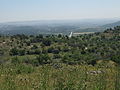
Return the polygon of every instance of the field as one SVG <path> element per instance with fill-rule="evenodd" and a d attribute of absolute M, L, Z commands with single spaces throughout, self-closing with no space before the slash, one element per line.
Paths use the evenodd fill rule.
<path fill-rule="evenodd" d="M 49 65 L 45 65 L 37 67 L 34 67 L 30 65 L 21 64 L 13 65 L 9 64 L 11 65 L 1 65 L 0 68 L 0 90 L 119 90 L 120 81 L 119 76 L 120 78 L 119 73 L 120 73 L 119 68 L 114 66 L 108 67 L 102 67 L 95 65 L 97 66 L 80 65 L 69 65 L 61 64 Z"/>

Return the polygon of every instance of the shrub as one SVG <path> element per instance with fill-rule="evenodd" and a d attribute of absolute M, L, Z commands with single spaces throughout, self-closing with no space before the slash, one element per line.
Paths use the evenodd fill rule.
<path fill-rule="evenodd" d="M 0 50 L 0 56 L 4 55 L 4 51 L 2 50 Z"/>
<path fill-rule="evenodd" d="M 40 54 L 40 55 L 36 57 L 36 61 L 37 59 L 40 65 L 45 64 L 47 64 L 51 62 L 51 61 L 50 57 L 46 54 Z"/>
<path fill-rule="evenodd" d="M 50 46 L 51 44 L 51 40 L 47 39 L 45 41 L 44 39 L 42 43 L 46 46 Z"/>
<path fill-rule="evenodd" d="M 9 53 L 9 54 L 13 56 L 18 55 L 18 49 L 16 48 L 12 48 Z"/>
<path fill-rule="evenodd" d="M 21 60 L 16 56 L 12 58 L 11 63 L 17 64 L 21 63 Z"/>
<path fill-rule="evenodd" d="M 111 59 L 112 60 L 117 63 L 120 64 L 120 55 L 114 55 L 116 56 L 112 56 Z"/>
<path fill-rule="evenodd" d="M 25 54 L 25 50 L 19 50 L 18 52 L 20 56 L 26 55 Z"/>

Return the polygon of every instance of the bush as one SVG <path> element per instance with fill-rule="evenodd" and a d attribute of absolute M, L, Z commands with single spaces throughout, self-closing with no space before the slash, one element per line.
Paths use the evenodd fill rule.
<path fill-rule="evenodd" d="M 55 54 L 59 54 L 60 51 L 58 49 L 54 49 L 52 52 Z"/>
<path fill-rule="evenodd" d="M 117 63 L 120 64 L 120 55 L 114 55 L 116 56 L 112 56 L 111 59 L 112 60 Z"/>
<path fill-rule="evenodd" d="M 57 59 L 61 58 L 61 55 L 59 54 L 54 54 L 53 57 L 53 59 Z"/>
<path fill-rule="evenodd" d="M 9 53 L 9 54 L 13 56 L 18 55 L 18 49 L 16 48 L 12 48 Z"/>
<path fill-rule="evenodd" d="M 32 45 L 34 46 L 30 49 L 37 49 L 39 47 L 36 45 Z"/>
<path fill-rule="evenodd" d="M 12 58 L 11 63 L 18 64 L 22 62 L 17 56 L 16 56 Z"/>
<path fill-rule="evenodd" d="M 44 39 L 42 43 L 46 46 L 50 46 L 51 44 L 51 40 L 47 39 L 45 41 Z"/>
<path fill-rule="evenodd" d="M 40 55 L 36 57 L 36 61 L 37 59 L 40 65 L 44 64 L 48 64 L 52 62 L 51 61 L 50 57 L 46 54 L 40 54 Z"/>
<path fill-rule="evenodd" d="M 19 50 L 18 52 L 20 56 L 26 55 L 25 54 L 25 50 Z"/>
<path fill-rule="evenodd" d="M 52 53 L 54 49 L 55 48 L 52 47 L 48 48 L 48 53 Z"/>
<path fill-rule="evenodd" d="M 4 55 L 4 51 L 2 50 L 0 50 L 0 56 Z"/>

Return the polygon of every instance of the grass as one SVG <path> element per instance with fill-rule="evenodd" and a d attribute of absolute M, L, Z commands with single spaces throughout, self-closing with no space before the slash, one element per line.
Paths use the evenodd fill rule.
<path fill-rule="evenodd" d="M 119 81 L 119 76 L 118 67 L 116 70 L 116 67 L 106 68 L 102 68 L 90 66 L 84 65 L 77 65 L 73 66 L 67 65 L 62 64 L 62 68 L 56 69 L 50 65 L 45 65 L 37 67 L 35 67 L 28 65 L 23 64 L 19 65 L 1 65 L 0 68 L 0 89 L 3 90 L 119 90 Z M 100 70 L 104 71 L 104 73 L 96 74 L 92 74 L 86 72 L 93 71 L 97 71 Z"/>

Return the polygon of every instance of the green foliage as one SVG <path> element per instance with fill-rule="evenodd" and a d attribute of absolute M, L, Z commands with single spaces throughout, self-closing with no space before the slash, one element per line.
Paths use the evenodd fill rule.
<path fill-rule="evenodd" d="M 19 55 L 21 56 L 25 55 L 25 50 L 19 50 Z"/>
<path fill-rule="evenodd" d="M 18 49 L 16 48 L 12 48 L 9 53 L 11 54 L 9 55 L 14 55 L 12 56 L 18 55 Z"/>
<path fill-rule="evenodd" d="M 34 46 L 30 49 L 37 49 L 39 47 L 36 45 L 32 45 Z"/>
<path fill-rule="evenodd" d="M 34 72 L 34 68 L 33 67 L 28 65 L 24 65 L 20 64 L 21 65 L 17 64 L 16 73 L 18 74 L 22 74 L 23 73 L 28 74 Z"/>
<path fill-rule="evenodd" d="M 40 54 L 40 55 L 36 57 L 36 61 L 37 59 L 40 65 L 44 64 L 48 64 L 51 63 L 50 57 L 46 54 Z"/>
<path fill-rule="evenodd" d="M 41 35 L 35 36 L 20 35 L 8 36 L 0 36 L 0 89 L 3 90 L 24 90 L 28 89 L 29 90 L 62 90 L 119 90 L 120 84 L 120 65 L 120 31 L 120 27 L 116 27 L 112 29 L 107 29 L 106 31 L 99 33 L 84 35 L 77 36 L 69 38 L 68 36 L 60 35 L 51 35 L 45 36 Z"/>
<path fill-rule="evenodd" d="M 120 37 L 120 28 L 118 25 L 117 27 L 108 29 L 103 32 L 91 34 L 87 34 L 78 36 L 74 36 L 70 38 L 66 35 L 60 35 L 62 34 L 56 35 L 46 35 L 48 36 L 41 35 L 33 36 L 21 35 L 5 36 L 1 36 L 0 39 L 2 41 L 1 43 L 0 56 L 5 57 L 7 56 L 11 58 L 11 56 L 19 56 L 36 55 L 36 57 L 34 60 L 26 61 L 30 64 L 33 62 L 35 65 L 36 66 L 43 64 L 48 64 L 53 61 L 58 60 L 57 62 L 62 62 L 66 64 L 84 64 L 90 64 L 94 66 L 98 60 L 111 60 L 119 64 L 120 62 L 119 54 L 120 52 L 120 41 L 119 43 Z M 21 61 L 24 63 L 25 61 L 26 60 Z M 4 59 L 3 57 L 2 59 Z"/>
<path fill-rule="evenodd" d="M 2 50 L 0 50 L 0 56 L 3 56 L 4 55 L 4 51 Z"/>
<path fill-rule="evenodd" d="M 120 73 L 119 67 L 101 68 L 85 65 L 67 65 L 61 64 L 62 67 L 57 69 L 50 65 L 43 65 L 38 67 L 34 67 L 30 65 L 22 64 L 18 63 L 20 64 L 12 64 L 0 65 L 0 86 L 1 90 L 8 90 L 6 89 L 12 90 L 14 89 L 19 90 L 26 89 L 33 90 L 31 89 L 46 90 L 86 90 L 119 90 L 119 86 L 120 82 L 119 77 L 120 77 L 119 73 Z M 89 73 L 92 72 L 99 72 L 97 71 L 102 71 L 99 73 Z"/>
<path fill-rule="evenodd" d="M 26 53 L 24 49 L 22 49 L 12 48 L 9 53 L 10 55 L 14 56 L 18 55 L 22 56 L 26 54 L 24 53 Z"/>
<path fill-rule="evenodd" d="M 18 64 L 22 62 L 22 60 L 21 60 L 16 56 L 12 58 L 11 62 L 15 64 Z"/>
<path fill-rule="evenodd" d="M 120 64 L 120 55 L 114 55 L 116 56 L 112 56 L 111 59 L 112 60 L 117 63 Z"/>
<path fill-rule="evenodd" d="M 51 44 L 51 40 L 47 39 L 45 39 L 41 42 L 46 46 L 50 46 Z"/>
<path fill-rule="evenodd" d="M 48 48 L 48 53 L 52 53 L 54 49 L 55 48 L 52 47 Z"/>

